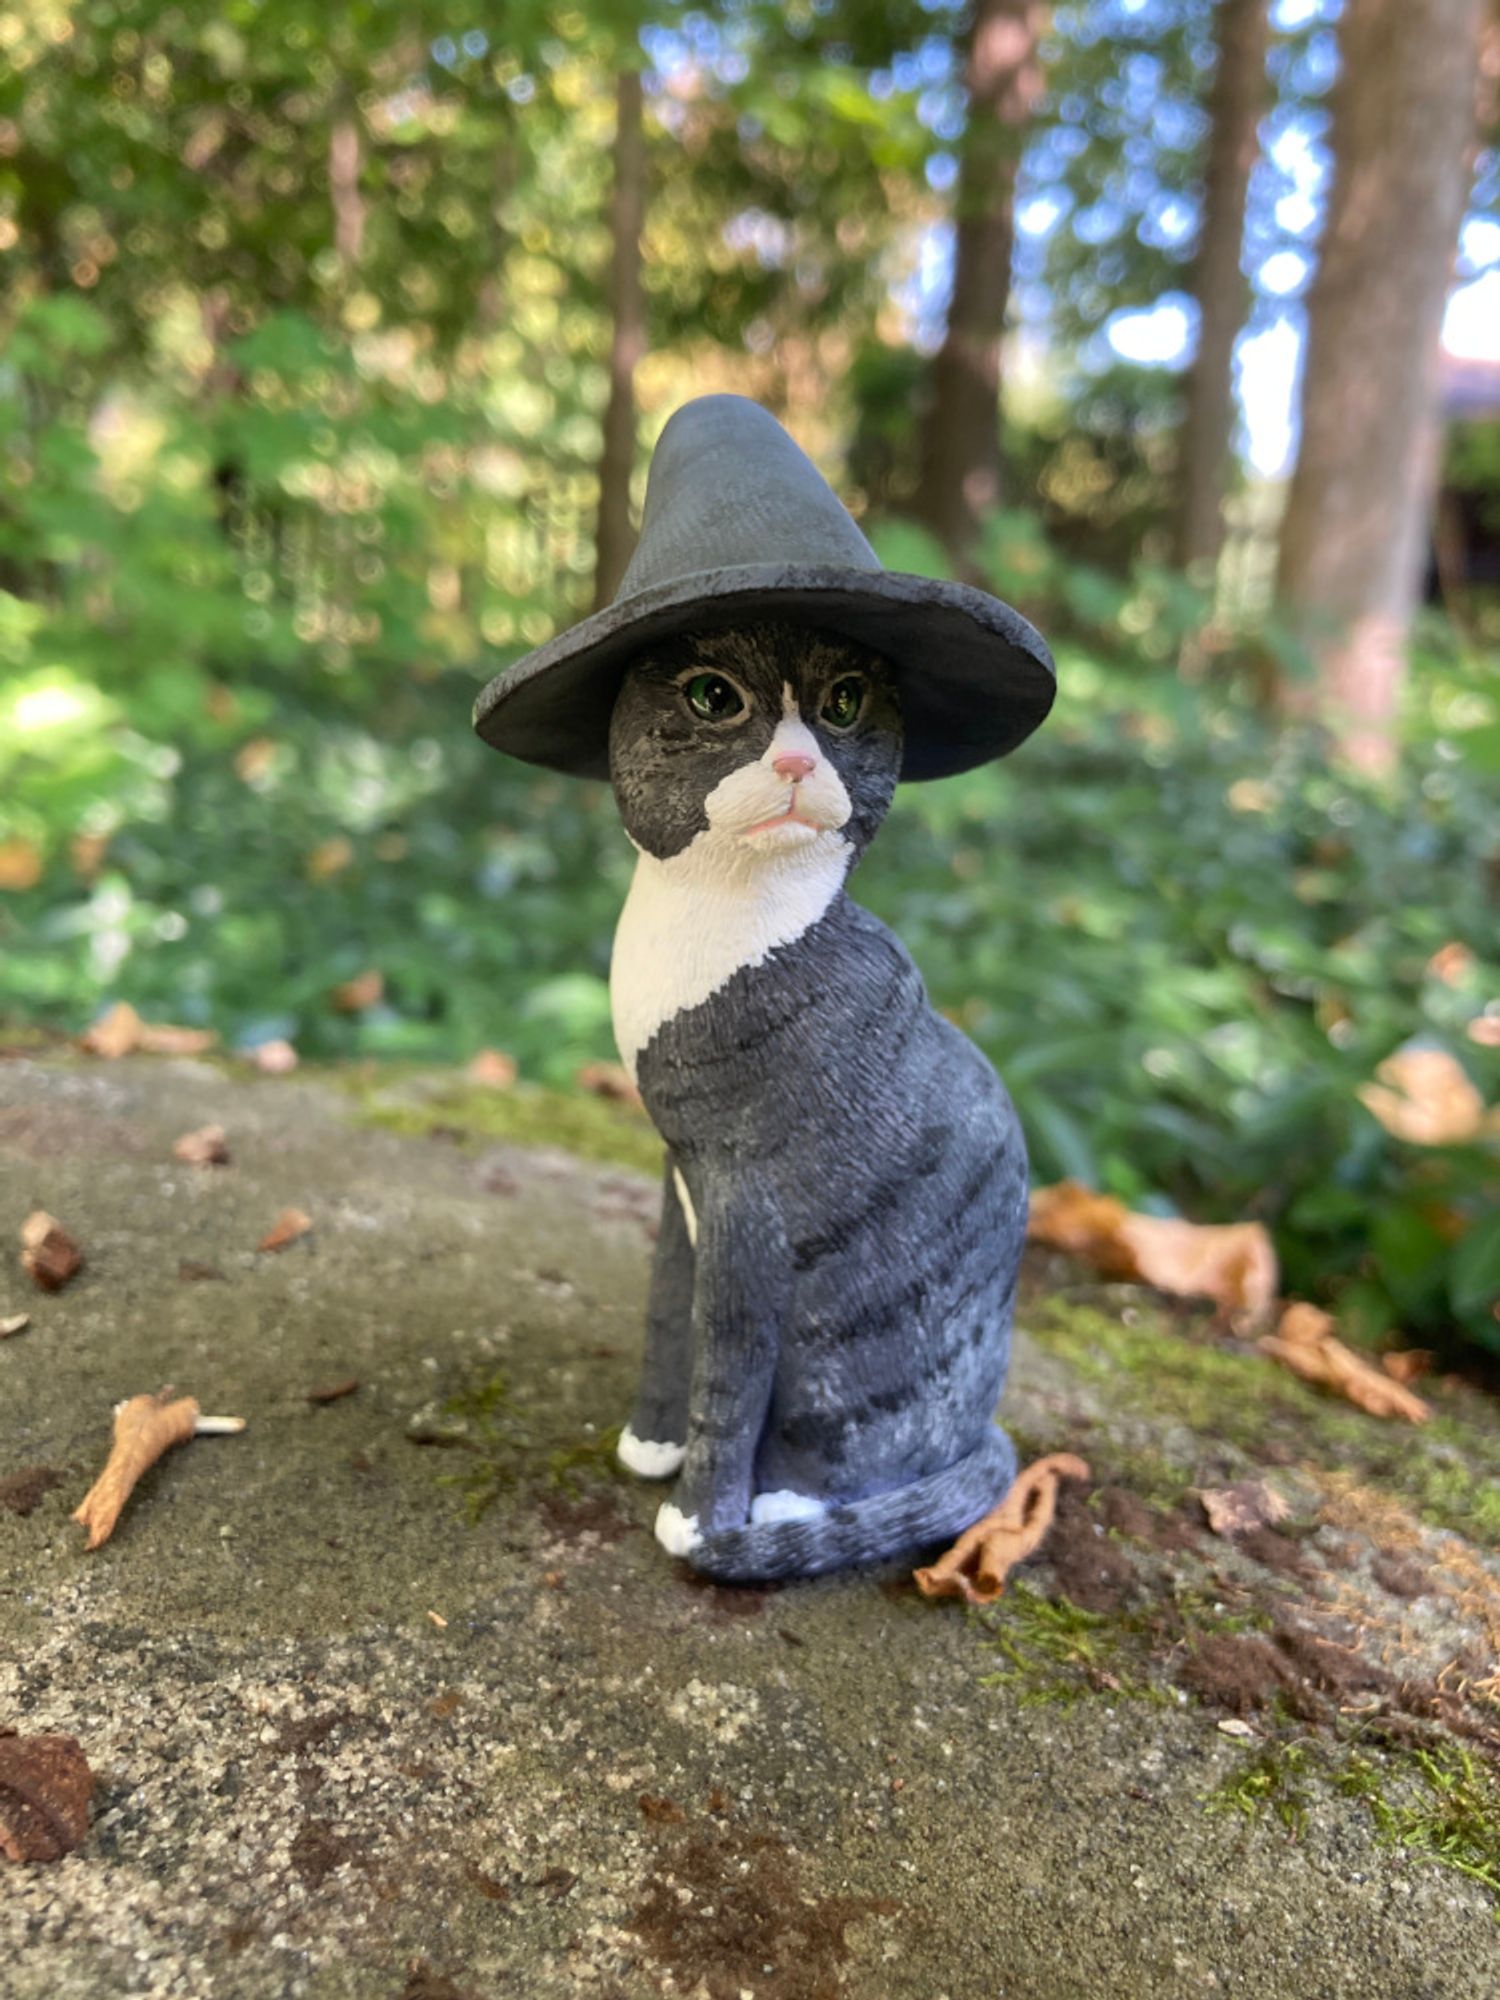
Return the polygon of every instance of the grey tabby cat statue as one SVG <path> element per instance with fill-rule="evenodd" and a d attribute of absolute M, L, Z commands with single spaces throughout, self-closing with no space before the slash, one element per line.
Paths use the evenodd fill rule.
<path fill-rule="evenodd" d="M 1043 722 L 1055 692 L 1051 655 L 1017 613 L 971 586 L 888 572 L 820 474 L 770 414 L 742 398 L 715 394 L 682 406 L 667 424 L 652 461 L 639 546 L 614 603 L 516 663 L 480 694 L 474 723 L 490 745 L 542 767 L 610 781 L 638 862 L 614 941 L 610 991 L 618 1049 L 666 1146 L 664 1210 L 652 1277 L 640 1391 L 618 1455 L 635 1474 L 677 1483 L 655 1518 L 659 1542 L 717 1580 L 780 1579 L 893 1556 L 953 1536 L 998 1502 L 1016 1473 L 1015 1449 L 991 1418 L 1004 1381 L 1027 1202 L 1026 1154 L 1014 1109 L 986 1058 L 929 1005 L 919 973 L 895 935 L 848 898 L 844 881 L 886 814 L 898 779 L 934 780 L 1007 753 Z"/>

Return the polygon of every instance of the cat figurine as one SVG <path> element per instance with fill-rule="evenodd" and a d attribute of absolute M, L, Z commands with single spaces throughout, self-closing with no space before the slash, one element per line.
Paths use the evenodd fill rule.
<path fill-rule="evenodd" d="M 1014 1446 L 992 1418 L 1004 1382 L 1027 1205 L 1027 1164 L 1019 1120 L 981 1051 L 932 1007 L 905 947 L 846 893 L 847 876 L 876 833 L 902 777 L 939 775 L 1005 752 L 1044 716 L 1053 685 L 1046 647 L 1017 614 L 972 587 L 886 572 L 821 476 L 768 414 L 736 397 L 687 404 L 668 424 L 653 463 L 640 549 L 615 604 L 500 677 L 477 705 L 480 733 L 515 755 L 609 780 L 638 861 L 615 936 L 609 985 L 617 1045 L 666 1148 L 662 1221 L 652 1270 L 642 1377 L 618 1456 L 638 1476 L 677 1481 L 655 1516 L 657 1541 L 705 1575 L 728 1582 L 803 1576 L 911 1552 L 958 1534 L 998 1502 L 1016 1473 Z"/>

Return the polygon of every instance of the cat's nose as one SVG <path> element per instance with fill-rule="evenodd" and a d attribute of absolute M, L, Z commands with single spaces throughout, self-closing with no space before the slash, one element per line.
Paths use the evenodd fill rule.
<path fill-rule="evenodd" d="M 776 775 L 789 783 L 795 784 L 808 777 L 816 768 L 816 758 L 803 754 L 786 754 L 774 759 L 772 767 Z"/>

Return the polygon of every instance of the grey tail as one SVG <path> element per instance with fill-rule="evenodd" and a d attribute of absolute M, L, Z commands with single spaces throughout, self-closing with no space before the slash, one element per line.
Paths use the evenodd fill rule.
<path fill-rule="evenodd" d="M 694 1569 L 723 1582 L 742 1582 L 802 1576 L 889 1558 L 957 1535 L 984 1515 L 1001 1498 L 1016 1476 L 1016 1450 L 1006 1433 L 992 1424 L 973 1451 L 947 1468 L 906 1485 L 856 1501 L 833 1505 L 821 1516 L 752 1524 L 707 1537 L 686 1558 Z"/>

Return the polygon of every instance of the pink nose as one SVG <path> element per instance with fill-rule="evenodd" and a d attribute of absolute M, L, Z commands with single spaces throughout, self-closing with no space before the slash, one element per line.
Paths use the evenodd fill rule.
<path fill-rule="evenodd" d="M 804 754 L 786 754 L 775 759 L 772 767 L 777 776 L 793 784 L 797 783 L 809 776 L 815 770 L 817 759 Z"/>

